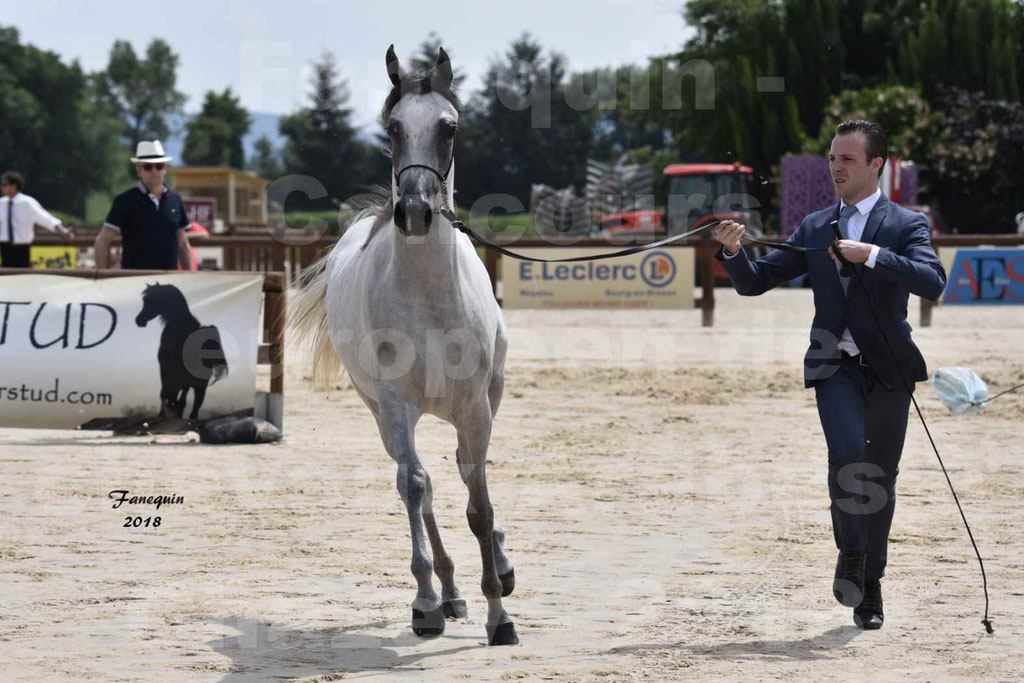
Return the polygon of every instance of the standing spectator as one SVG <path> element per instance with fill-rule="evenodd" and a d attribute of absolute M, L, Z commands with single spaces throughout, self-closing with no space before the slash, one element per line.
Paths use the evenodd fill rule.
<path fill-rule="evenodd" d="M 7 171 L 0 176 L 0 187 L 3 195 L 0 199 L 0 267 L 31 268 L 30 255 L 30 246 L 34 239 L 34 226 L 40 225 L 49 230 L 59 232 L 66 237 L 72 234 L 71 229 L 65 227 L 60 220 L 43 209 L 37 200 L 23 193 L 24 181 L 21 175 L 14 171 Z"/>
<path fill-rule="evenodd" d="M 192 270 L 191 250 L 186 233 L 189 223 L 180 195 L 165 186 L 166 164 L 172 158 L 165 155 L 160 140 L 138 142 L 136 156 L 131 158 L 140 181 L 137 186 L 117 196 L 96 239 L 94 247 L 97 268 L 109 268 L 111 241 L 120 233 L 123 245 L 122 269 L 139 269 L 174 270 L 180 265 L 180 270 Z"/>

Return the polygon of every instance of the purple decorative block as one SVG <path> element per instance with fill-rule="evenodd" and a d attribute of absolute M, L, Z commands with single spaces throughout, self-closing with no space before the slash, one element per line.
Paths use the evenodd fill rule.
<path fill-rule="evenodd" d="M 801 220 L 808 214 L 834 204 L 837 200 L 831 180 L 827 158 L 823 156 L 805 156 L 787 155 L 782 158 L 782 185 L 783 191 L 781 213 L 781 234 L 786 237 L 795 232 Z"/>
<path fill-rule="evenodd" d="M 906 164 L 902 166 L 900 174 L 900 182 L 902 201 L 902 205 L 914 205 L 918 204 L 918 166 L 911 164 Z"/>

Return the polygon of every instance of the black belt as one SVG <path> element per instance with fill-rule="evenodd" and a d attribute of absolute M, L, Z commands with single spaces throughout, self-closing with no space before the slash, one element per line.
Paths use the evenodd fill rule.
<path fill-rule="evenodd" d="M 843 360 L 852 360 L 856 361 L 858 365 L 865 367 L 870 367 L 865 361 L 863 354 L 852 355 L 845 351 L 846 350 L 841 350 L 841 356 Z"/>

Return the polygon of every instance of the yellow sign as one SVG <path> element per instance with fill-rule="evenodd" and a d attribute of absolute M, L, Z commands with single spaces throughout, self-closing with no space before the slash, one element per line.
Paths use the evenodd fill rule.
<path fill-rule="evenodd" d="M 692 308 L 694 304 L 694 285 L 695 257 L 693 248 L 660 248 L 613 259 L 564 263 L 540 263 L 517 260 L 507 256 L 502 256 L 503 305 L 508 308 L 611 308 L 615 309 L 658 308 Z M 553 259 L 595 255 L 614 252 L 616 248 L 536 248 L 522 250 L 522 254 L 536 258 Z"/>
<path fill-rule="evenodd" d="M 77 248 L 70 246 L 30 246 L 30 260 L 33 268 L 77 269 Z"/>

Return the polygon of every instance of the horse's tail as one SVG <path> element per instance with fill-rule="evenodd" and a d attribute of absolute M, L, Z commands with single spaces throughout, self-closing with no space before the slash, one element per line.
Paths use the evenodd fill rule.
<path fill-rule="evenodd" d="M 219 333 L 216 327 L 211 325 L 200 328 L 202 330 L 208 330 L 207 336 L 209 343 L 204 350 L 204 356 L 211 374 L 208 385 L 212 385 L 224 378 L 228 376 L 228 366 L 227 362 L 220 339 Z"/>
<path fill-rule="evenodd" d="M 326 305 L 326 298 L 328 285 L 327 262 L 330 252 L 303 271 L 300 286 L 294 296 L 288 311 L 288 327 L 294 334 L 289 336 L 301 343 L 310 340 L 313 352 L 313 386 L 318 389 L 327 389 L 333 380 L 339 376 L 341 369 L 340 360 L 332 345 L 329 335 Z"/>

